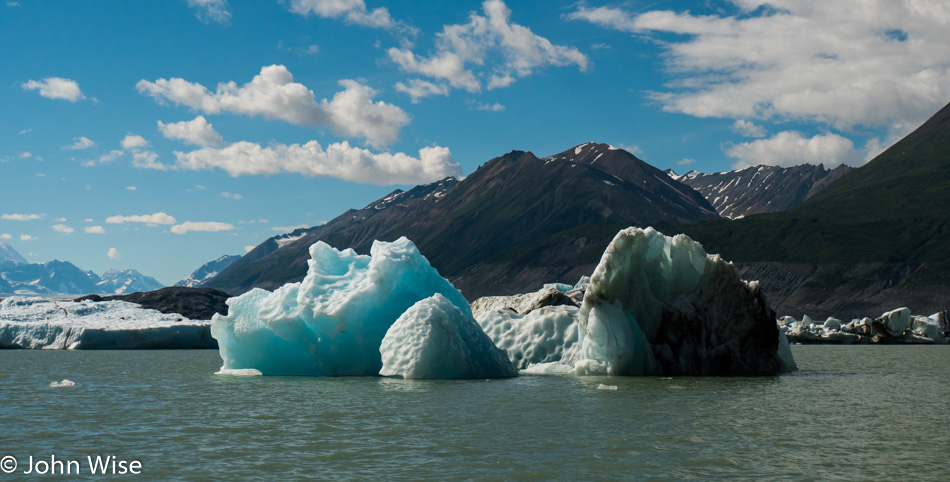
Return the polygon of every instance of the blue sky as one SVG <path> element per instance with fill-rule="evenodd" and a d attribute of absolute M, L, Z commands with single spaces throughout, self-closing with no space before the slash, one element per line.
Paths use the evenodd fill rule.
<path fill-rule="evenodd" d="M 245 2 L 205 0 L 67 2 L 17 0 L 0 3 L 0 237 L 34 263 L 63 258 L 92 271 L 131 267 L 171 285 L 205 262 L 225 254 L 240 254 L 272 235 L 330 220 L 348 208 L 359 208 L 393 190 L 453 175 L 467 175 L 486 161 L 516 148 L 547 156 L 591 140 L 626 148 L 657 167 L 714 172 L 758 164 L 863 164 L 950 101 L 950 7 L 944 2 L 742 0 L 679 2 L 474 1 L 388 2 L 369 0 L 284 0 Z"/>

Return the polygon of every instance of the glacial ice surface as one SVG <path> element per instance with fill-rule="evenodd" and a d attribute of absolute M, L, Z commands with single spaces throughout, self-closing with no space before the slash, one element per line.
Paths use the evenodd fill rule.
<path fill-rule="evenodd" d="M 509 360 L 507 354 L 499 349 L 478 325 L 470 314 L 466 314 L 442 295 L 437 293 L 431 297 L 417 302 L 399 317 L 388 330 L 379 348 L 382 358 L 382 367 L 379 373 L 384 376 L 398 376 L 405 378 L 499 378 L 518 376 L 518 372 Z"/>
<path fill-rule="evenodd" d="M 479 324 L 500 349 L 504 350 L 516 368 L 534 373 L 562 372 L 572 370 L 572 362 L 576 359 L 580 346 L 578 339 L 577 318 L 579 309 L 574 306 L 547 306 L 522 314 L 506 309 L 485 312 L 477 318 Z"/>
<path fill-rule="evenodd" d="M 210 324 L 206 321 L 191 320 L 176 314 L 166 314 L 132 303 L 120 301 L 55 301 L 34 297 L 23 297 L 15 296 L 3 300 L 0 304 L 0 348 L 51 349 L 215 348 L 215 343 L 210 334 Z"/>
<path fill-rule="evenodd" d="M 418 302 L 439 294 L 442 299 L 436 304 L 444 316 L 440 324 L 427 327 L 410 313 L 392 337 L 402 336 L 424 345 L 410 354 L 426 359 L 415 360 L 397 359 L 404 354 L 395 354 L 390 368 L 428 376 L 438 375 L 427 358 L 432 343 L 421 334 L 426 329 L 440 330 L 451 324 L 473 319 L 466 299 L 428 263 L 411 241 L 403 237 L 393 242 L 374 241 L 370 255 L 360 255 L 351 249 L 340 251 L 320 241 L 311 246 L 308 273 L 302 282 L 284 285 L 273 292 L 257 289 L 228 300 L 229 312 L 227 316 L 215 315 L 212 320 L 212 334 L 218 340 L 223 363 L 222 370 L 256 369 L 266 375 L 361 376 L 377 375 L 383 367 L 381 349 L 387 333 L 397 320 Z M 455 335 L 440 334 L 443 340 L 458 342 L 459 336 L 468 336 L 465 326 L 452 326 Z M 466 345 L 469 352 L 461 350 L 451 354 L 488 355 L 485 349 Z M 490 370 L 484 373 L 465 372 L 465 376 L 489 377 L 499 372 Z M 447 315 L 446 304 L 452 304 L 462 317 Z M 445 364 L 455 363 L 465 366 L 466 361 L 442 360 Z M 425 306 L 435 310 L 433 303 L 419 306 L 416 313 Z M 391 339 L 386 352 L 392 351 Z"/>

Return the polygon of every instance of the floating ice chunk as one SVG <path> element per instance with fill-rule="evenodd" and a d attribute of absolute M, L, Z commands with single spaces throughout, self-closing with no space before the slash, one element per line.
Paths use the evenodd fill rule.
<path fill-rule="evenodd" d="M 256 369 L 222 369 L 215 373 L 215 375 L 231 376 L 240 377 L 244 377 L 261 376 L 262 372 Z"/>
<path fill-rule="evenodd" d="M 523 315 L 509 310 L 490 311 L 482 314 L 477 319 L 483 330 L 500 349 L 505 351 L 516 368 L 532 373 L 554 373 L 571 371 L 579 350 L 577 323 L 578 308 L 573 306 L 550 306 L 540 308 Z"/>
<path fill-rule="evenodd" d="M 578 290 L 586 290 L 587 288 L 590 284 L 591 278 L 588 276 L 582 276 L 576 284 L 575 284 L 573 289 Z"/>
<path fill-rule="evenodd" d="M 497 348 L 470 315 L 464 313 L 441 294 L 436 294 L 431 297 L 417 302 L 400 316 L 388 330 L 379 347 L 383 367 L 378 371 L 380 375 L 408 378 L 500 378 L 517 376 L 517 372 L 504 352 Z"/>
<path fill-rule="evenodd" d="M 780 372 L 790 372 L 798 370 L 797 364 L 794 359 L 787 336 L 784 330 L 780 329 L 778 335 L 779 340 L 778 341 L 777 355 L 780 363 Z"/>
<path fill-rule="evenodd" d="M 569 284 L 561 283 L 550 283 L 548 284 L 544 284 L 543 287 L 545 289 L 555 289 L 562 292 L 566 292 L 570 291 L 575 288 Z"/>
<path fill-rule="evenodd" d="M 77 385 L 73 381 L 66 379 L 63 380 L 58 382 L 56 381 L 50 383 L 48 387 L 54 388 L 67 387 L 71 387 Z"/>
<path fill-rule="evenodd" d="M 911 314 L 909 308 L 903 307 L 882 314 L 879 318 L 874 321 L 884 327 L 890 336 L 900 336 L 910 327 L 911 321 Z"/>
<path fill-rule="evenodd" d="M 218 340 L 224 369 L 256 368 L 266 375 L 321 375 L 334 376 L 353 375 L 368 376 L 377 375 L 382 367 L 380 345 L 389 328 L 403 313 L 417 302 L 438 293 L 459 309 L 465 317 L 471 318 L 471 311 L 465 298 L 429 264 L 411 241 L 403 237 L 393 242 L 374 241 L 370 256 L 360 255 L 351 249 L 340 251 L 320 241 L 311 246 L 308 273 L 302 282 L 287 284 L 272 293 L 258 289 L 228 300 L 229 312 L 227 316 L 216 315 L 212 320 L 212 335 Z"/>
<path fill-rule="evenodd" d="M 618 390 L 618 386 L 614 385 L 598 384 L 597 389 L 600 390 L 610 390 L 614 391 Z"/>
<path fill-rule="evenodd" d="M 937 321 L 925 316 L 914 316 L 912 319 L 911 327 L 915 335 L 935 340 L 939 339 L 943 337 L 943 331 L 940 327 Z"/>
<path fill-rule="evenodd" d="M 718 255 L 707 255 L 700 244 L 683 235 L 667 237 L 653 229 L 628 228 L 618 233 L 606 250 L 592 277 L 579 313 L 580 358 L 575 365 L 575 372 L 581 374 L 635 375 L 663 374 L 730 375 L 776 373 L 789 365 L 779 355 L 780 338 L 774 314 L 756 282 L 743 282 L 731 263 L 724 262 Z"/>
<path fill-rule="evenodd" d="M 833 317 L 829 317 L 822 325 L 824 329 L 831 330 L 841 330 L 841 321 Z"/>

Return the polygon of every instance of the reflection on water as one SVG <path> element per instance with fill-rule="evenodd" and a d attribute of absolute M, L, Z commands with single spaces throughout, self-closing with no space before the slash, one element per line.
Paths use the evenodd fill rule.
<path fill-rule="evenodd" d="M 634 378 L 530 376 L 501 380 L 407 380 L 372 378 L 241 377 L 213 375 L 221 363 L 215 351 L 116 351 L 110 352 L 0 351 L 0 413 L 4 419 L 0 448 L 24 464 L 29 457 L 77 459 L 96 453 L 143 461 L 144 474 L 155 478 L 298 477 L 341 478 L 428 478 L 585 479 L 753 477 L 758 478 L 945 479 L 950 468 L 950 409 L 950 346 L 793 346 L 801 372 L 779 377 L 737 378 Z M 76 386 L 50 387 L 51 381 L 74 381 Z"/>

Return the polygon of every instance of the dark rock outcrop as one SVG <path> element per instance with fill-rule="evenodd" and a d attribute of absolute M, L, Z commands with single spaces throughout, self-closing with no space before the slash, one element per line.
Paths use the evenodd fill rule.
<path fill-rule="evenodd" d="M 225 301 L 231 296 L 224 292 L 209 288 L 168 287 L 157 290 L 146 292 L 139 292 L 123 295 L 102 296 L 93 294 L 76 299 L 76 301 L 89 300 L 98 302 L 116 300 L 131 302 L 138 304 L 145 308 L 156 310 L 163 313 L 177 313 L 194 320 L 209 320 L 216 313 L 227 314 L 228 308 Z"/>

